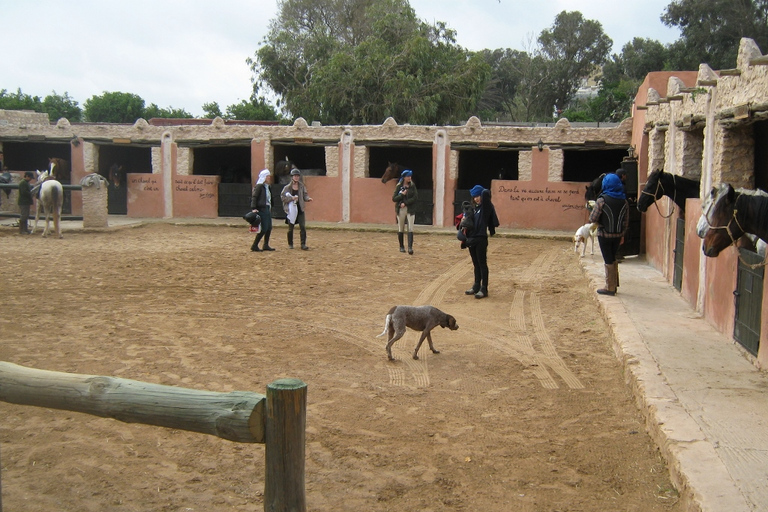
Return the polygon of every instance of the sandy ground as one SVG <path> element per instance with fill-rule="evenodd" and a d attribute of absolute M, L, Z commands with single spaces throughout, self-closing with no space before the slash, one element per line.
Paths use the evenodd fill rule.
<path fill-rule="evenodd" d="M 212 391 L 246 390 L 264 393 L 268 382 L 291 376 L 308 383 L 306 483 L 308 510 L 401 511 L 680 511 L 665 465 L 644 428 L 610 345 L 609 333 L 569 242 L 496 238 L 490 242 L 491 297 L 479 301 L 462 293 L 472 284 L 471 262 L 455 238 L 444 235 L 417 235 L 414 256 L 399 253 L 394 233 L 309 230 L 310 251 L 287 250 L 284 225 L 275 228 L 274 253 L 251 253 L 248 229 L 157 224 L 104 232 L 66 232 L 63 240 L 19 236 L 10 228 L 0 228 L 2 315 L 0 319 L 0 360 L 40 369 L 113 376 Z M 200 434 L 120 422 L 76 413 L 0 403 L 0 453 L 4 511 L 263 511 L 264 445 L 239 444 Z M 460 329 L 435 329 L 436 356 L 423 344 L 418 362 L 409 357 L 419 335 L 411 331 L 394 346 L 395 362 L 388 362 L 380 334 L 387 310 L 394 304 L 431 304 L 457 317 Z"/>

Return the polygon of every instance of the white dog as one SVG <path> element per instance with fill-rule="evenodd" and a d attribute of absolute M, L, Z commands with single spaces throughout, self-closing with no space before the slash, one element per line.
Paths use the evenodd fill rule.
<path fill-rule="evenodd" d="M 576 232 L 573 238 L 574 240 L 574 251 L 578 252 L 580 244 L 583 244 L 582 252 L 582 256 L 585 256 L 588 241 L 591 240 L 591 254 L 594 254 L 594 248 L 596 233 L 598 227 L 598 223 L 587 223 L 579 228 Z"/>

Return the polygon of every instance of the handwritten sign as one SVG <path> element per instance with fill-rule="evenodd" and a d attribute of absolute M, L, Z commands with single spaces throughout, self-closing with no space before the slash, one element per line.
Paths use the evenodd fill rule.
<path fill-rule="evenodd" d="M 161 177 L 153 174 L 129 174 L 128 179 L 129 187 L 138 192 L 159 192 L 161 189 Z"/>
<path fill-rule="evenodd" d="M 216 177 L 208 176 L 174 176 L 173 181 L 174 193 L 192 196 L 196 199 L 201 199 L 203 200 L 215 198 L 218 182 Z"/>
<path fill-rule="evenodd" d="M 494 201 L 509 201 L 513 203 L 523 203 L 527 205 L 541 205 L 545 204 L 550 205 L 560 205 L 563 211 L 574 209 L 581 210 L 585 209 L 583 197 L 583 193 L 580 189 L 571 187 L 559 187 L 555 184 L 548 184 L 543 186 L 533 185 L 524 185 L 516 184 L 511 186 L 499 184 L 493 196 Z"/>

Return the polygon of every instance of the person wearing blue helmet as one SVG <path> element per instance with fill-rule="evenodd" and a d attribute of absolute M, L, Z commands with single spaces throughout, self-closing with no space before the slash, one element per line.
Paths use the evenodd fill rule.
<path fill-rule="evenodd" d="M 629 223 L 628 205 L 621 177 L 616 173 L 612 173 L 605 176 L 602 183 L 602 191 L 596 200 L 588 222 L 598 223 L 598 241 L 604 261 L 606 286 L 597 290 L 598 294 L 612 296 L 616 294 L 619 282 L 617 255 L 621 241 L 627 231 Z"/>
<path fill-rule="evenodd" d="M 404 241 L 404 232 L 407 223 L 408 242 L 408 254 L 413 255 L 413 232 L 415 221 L 415 208 L 418 197 L 417 189 L 412 180 L 413 172 L 408 169 L 401 172 L 401 178 L 396 187 L 392 199 L 395 204 L 395 208 L 398 225 L 398 234 L 399 248 L 400 252 L 405 252 Z"/>
<path fill-rule="evenodd" d="M 495 228 L 499 226 L 499 221 L 491 197 L 490 190 L 486 189 L 480 185 L 476 185 L 469 191 L 474 204 L 473 219 L 473 226 L 466 234 L 464 245 L 468 248 L 474 268 L 474 282 L 472 287 L 465 291 L 465 295 L 473 295 L 477 299 L 488 298 L 488 290 L 489 270 L 487 261 L 488 235 L 494 236 Z"/>

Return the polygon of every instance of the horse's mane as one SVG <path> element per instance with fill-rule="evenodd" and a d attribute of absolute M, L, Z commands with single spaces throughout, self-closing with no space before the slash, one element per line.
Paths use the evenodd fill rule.
<path fill-rule="evenodd" d="M 755 229 L 761 233 L 753 233 L 763 238 L 768 230 L 768 192 L 758 189 L 750 189 L 740 188 L 735 190 L 737 195 L 734 201 L 734 208 L 738 207 L 736 203 L 740 194 L 749 198 L 748 204 L 749 219 L 753 224 Z"/>

